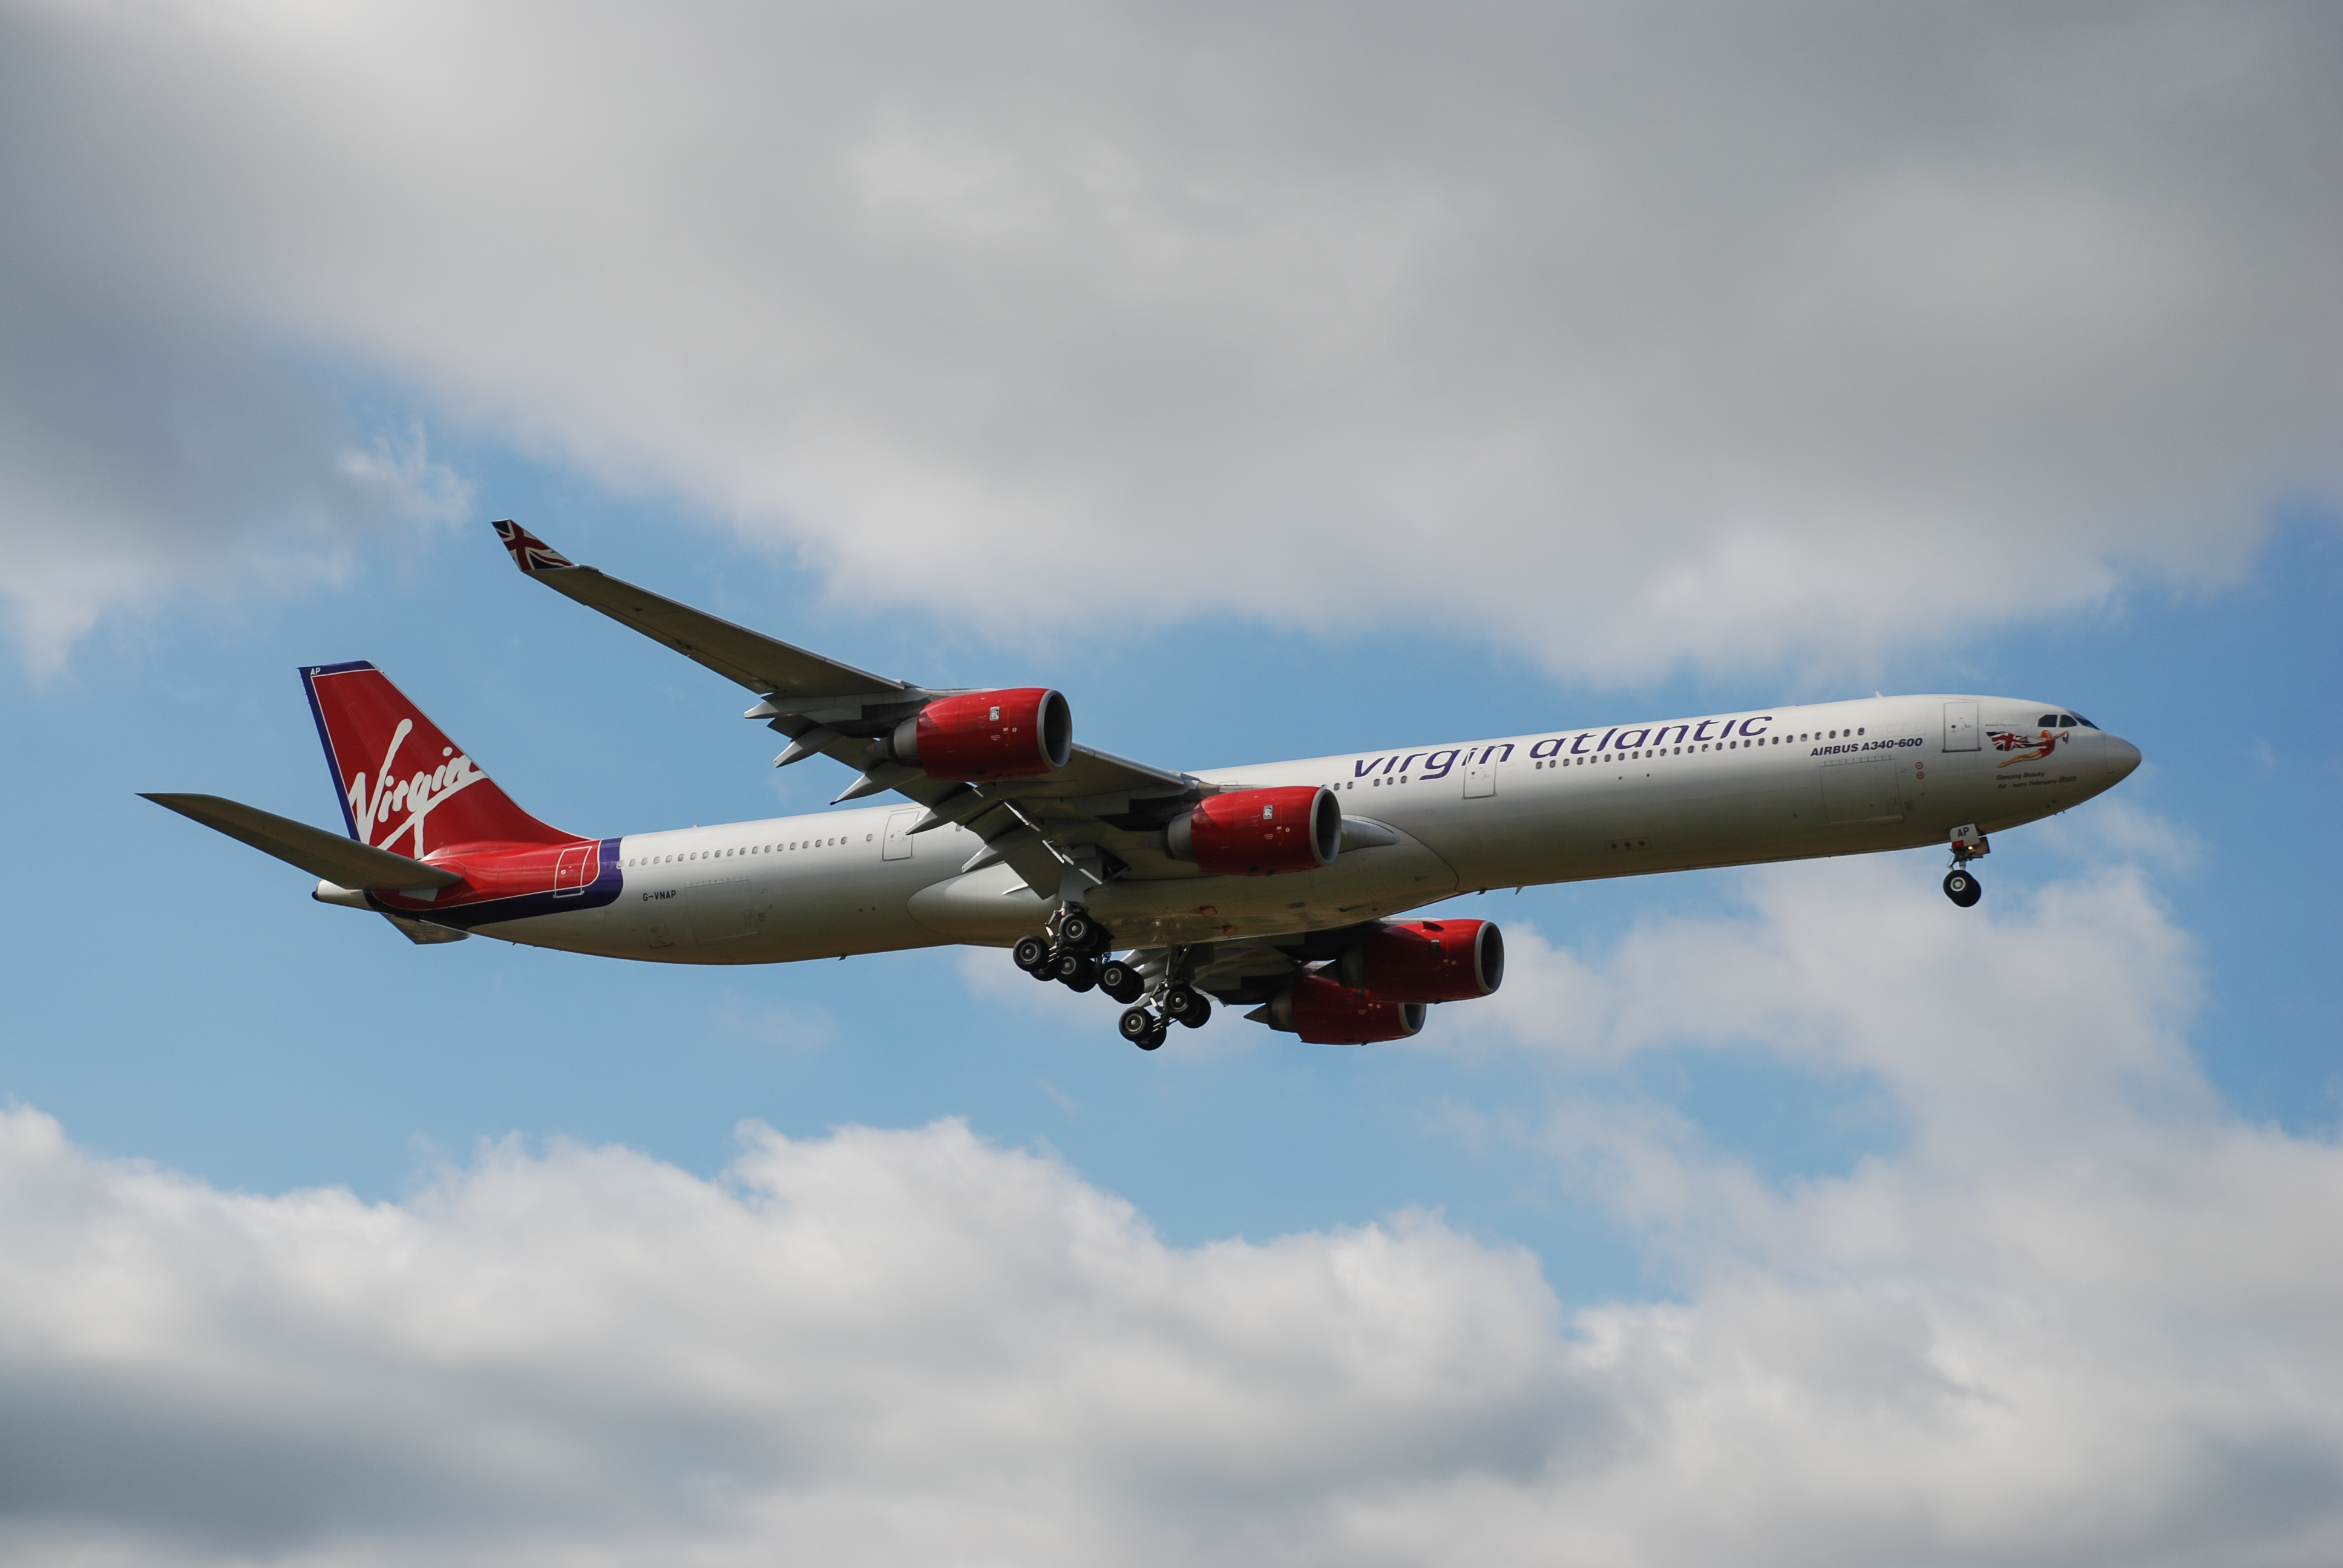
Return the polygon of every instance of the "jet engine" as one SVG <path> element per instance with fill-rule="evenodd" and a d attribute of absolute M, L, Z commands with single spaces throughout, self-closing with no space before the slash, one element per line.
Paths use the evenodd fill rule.
<path fill-rule="evenodd" d="M 1071 758 L 1071 719 L 1068 700 L 1057 690 L 1035 688 L 960 694 L 930 700 L 916 716 L 903 719 L 893 731 L 890 748 L 896 761 L 919 767 L 930 779 L 971 782 L 1042 775 L 1066 766 Z"/>
<path fill-rule="evenodd" d="M 1424 1003 L 1377 1000 L 1319 973 L 1303 973 L 1263 1007 L 1247 1016 L 1281 1031 L 1294 1033 L 1307 1043 L 1364 1044 L 1408 1038 L 1422 1030 L 1427 1011 Z"/>
<path fill-rule="evenodd" d="M 1505 958 L 1499 927 L 1481 920 L 1395 921 L 1383 925 L 1342 954 L 1335 969 L 1344 983 L 1382 1001 L 1424 1003 L 1471 1000 L 1493 994 L 1501 983 Z"/>
<path fill-rule="evenodd" d="M 1319 785 L 1233 790 L 1209 797 L 1167 827 L 1163 841 L 1166 853 L 1176 859 L 1194 862 L 1204 872 L 1218 875 L 1266 875 L 1314 869 L 1331 863 L 1340 851 L 1342 831 L 1341 806 L 1332 791 Z"/>

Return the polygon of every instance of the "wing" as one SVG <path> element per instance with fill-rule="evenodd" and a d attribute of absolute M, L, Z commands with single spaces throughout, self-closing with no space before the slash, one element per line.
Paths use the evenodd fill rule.
<path fill-rule="evenodd" d="M 554 589 L 681 653 L 727 678 L 765 697 L 778 713 L 787 706 L 825 709 L 917 703 L 928 695 L 900 680 L 874 675 L 702 612 L 589 568 L 575 565 L 509 519 L 493 525 L 520 570 Z"/>
<path fill-rule="evenodd" d="M 1202 787 L 1192 778 L 1076 744 L 1065 767 L 1040 776 L 977 786 L 938 780 L 887 759 L 878 739 L 947 689 L 930 689 L 873 674 L 741 627 L 575 563 L 511 520 L 493 525 L 508 553 L 524 574 L 678 651 L 761 698 L 744 716 L 763 720 L 792 741 L 775 763 L 791 763 L 819 751 L 860 772 L 839 800 L 894 790 L 930 809 L 926 827 L 958 821 L 988 840 L 969 869 L 1005 859 L 1036 890 L 1058 892 L 1062 876 L 1078 871 L 1090 849 L 1121 856 L 1178 803 L 1200 798 Z"/>

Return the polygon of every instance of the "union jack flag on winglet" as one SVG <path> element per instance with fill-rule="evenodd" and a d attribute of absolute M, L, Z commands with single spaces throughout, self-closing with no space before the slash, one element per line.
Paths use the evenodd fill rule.
<path fill-rule="evenodd" d="M 522 571 L 532 573 L 549 569 L 571 568 L 576 565 L 512 519 L 496 521 L 493 526 L 509 554 Z"/>

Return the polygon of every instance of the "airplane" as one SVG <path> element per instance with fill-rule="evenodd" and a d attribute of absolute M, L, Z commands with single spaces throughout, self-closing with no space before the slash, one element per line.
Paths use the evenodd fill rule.
<path fill-rule="evenodd" d="M 2074 808 L 2130 775 L 2141 752 L 2060 702 L 1958 694 L 1899 696 L 1579 728 L 1289 761 L 1181 770 L 1128 759 L 1075 743 L 1070 703 L 1047 687 L 946 690 L 881 677 L 738 626 L 569 560 L 509 519 L 494 527 L 521 573 L 730 678 L 757 698 L 745 714 L 788 739 L 776 767 L 826 756 L 855 775 L 831 805 L 893 797 L 848 809 L 609 838 L 580 837 L 532 818 L 370 662 L 317 665 L 299 671 L 344 811 L 340 835 L 209 794 L 147 794 L 148 799 L 317 876 L 316 900 L 380 914 L 417 944 L 452 942 L 475 934 L 593 956 L 698 964 L 776 963 L 954 944 L 1002 947 L 1028 975 L 1120 1002 L 1119 1034 L 1146 1051 L 1225 1006 L 1310 1043 L 1364 1044 L 1414 1036 L 1432 1005 L 1492 995 L 1503 979 L 1504 945 L 1495 922 L 1418 912 L 1467 892 L 1943 845 L 1951 856 L 1943 891 L 1963 909 L 1982 897 L 1971 862 L 1990 852 L 1989 836 Z"/>

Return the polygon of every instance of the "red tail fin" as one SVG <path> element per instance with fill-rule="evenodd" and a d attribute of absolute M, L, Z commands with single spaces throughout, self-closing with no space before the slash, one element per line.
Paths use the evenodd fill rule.
<path fill-rule="evenodd" d="M 301 672 L 352 839 L 419 859 L 429 851 L 474 843 L 564 843 L 577 838 L 539 821 L 521 809 L 369 661 L 303 668 Z"/>

